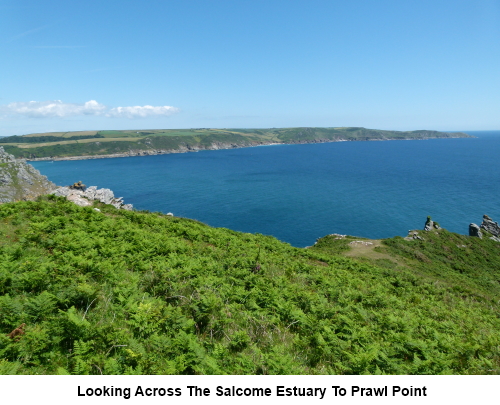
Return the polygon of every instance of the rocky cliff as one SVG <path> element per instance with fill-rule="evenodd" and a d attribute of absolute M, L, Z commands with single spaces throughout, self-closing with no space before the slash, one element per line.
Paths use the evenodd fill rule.
<path fill-rule="evenodd" d="M 80 206 L 89 206 L 93 205 L 93 201 L 98 201 L 102 203 L 112 205 L 118 209 L 132 210 L 133 208 L 132 204 L 124 204 L 121 197 L 116 198 L 112 190 L 108 189 L 99 189 L 95 186 L 86 187 L 79 182 L 80 186 L 76 187 L 75 186 L 61 187 L 57 188 L 53 194 L 57 196 L 63 196 L 70 201 Z"/>
<path fill-rule="evenodd" d="M 57 187 L 32 166 L 26 163 L 22 160 L 16 160 L 13 155 L 6 153 L 1 145 L 0 148 L 0 203 L 35 199 L 38 195 L 48 194 Z"/>
<path fill-rule="evenodd" d="M 124 204 L 121 197 L 116 198 L 112 190 L 108 189 L 98 189 L 95 185 L 87 188 L 83 185 L 79 187 L 70 186 L 66 187 L 58 187 L 50 181 L 31 165 L 22 160 L 15 159 L 14 156 L 5 152 L 2 146 L 0 146 L 0 203 L 13 202 L 23 200 L 32 200 L 41 195 L 52 194 L 65 197 L 76 204 L 82 206 L 88 206 L 92 205 L 94 200 L 99 201 L 105 204 L 109 204 L 119 209 L 132 210 L 132 204 Z"/>

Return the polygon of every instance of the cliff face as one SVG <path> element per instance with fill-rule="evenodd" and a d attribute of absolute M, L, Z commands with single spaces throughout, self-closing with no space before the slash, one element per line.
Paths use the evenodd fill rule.
<path fill-rule="evenodd" d="M 11 155 L 5 152 L 2 146 L 0 146 L 0 204 L 3 203 L 24 200 L 31 200 L 40 195 L 47 194 L 57 187 L 32 166 L 23 161 L 17 160 Z"/>
<path fill-rule="evenodd" d="M 0 148 L 0 204 L 3 203 L 25 200 L 33 200 L 40 195 L 51 194 L 58 196 L 63 196 L 78 205 L 83 206 L 91 206 L 93 200 L 112 205 L 120 209 L 132 210 L 132 204 L 124 204 L 121 197 L 115 198 L 114 193 L 108 189 L 98 189 L 95 186 L 87 188 L 84 185 L 81 189 L 77 189 L 70 187 L 58 187 L 44 176 L 32 166 L 21 160 L 16 160 L 13 155 L 6 153 L 1 145 Z"/>
<path fill-rule="evenodd" d="M 201 150 L 229 149 L 261 145 L 317 143 L 345 141 L 373 141 L 409 139 L 454 138 L 471 137 L 464 133 L 450 133 L 434 131 L 404 131 L 376 130 L 364 128 L 301 128 L 235 129 L 208 129 L 210 128 L 131 131 L 84 131 L 87 135 L 77 132 L 72 135 L 66 132 L 45 134 L 33 134 L 29 136 L 16 136 L 0 138 L 0 144 L 4 144 L 7 151 L 17 157 L 32 160 L 69 160 L 150 155 L 191 152 Z M 23 147 L 18 146 L 22 143 Z"/>

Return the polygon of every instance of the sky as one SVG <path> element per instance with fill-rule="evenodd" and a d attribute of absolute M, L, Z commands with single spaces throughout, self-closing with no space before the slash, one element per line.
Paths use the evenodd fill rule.
<path fill-rule="evenodd" d="M 217 128 L 257 128 L 311 126 L 322 127 L 359 126 L 378 129 L 407 130 L 428 129 L 453 131 L 500 129 L 500 0 L 369 0 L 307 0 L 230 0 L 134 1 L 0 0 L 0 136 L 17 135 L 39 132 L 116 129 Z"/>

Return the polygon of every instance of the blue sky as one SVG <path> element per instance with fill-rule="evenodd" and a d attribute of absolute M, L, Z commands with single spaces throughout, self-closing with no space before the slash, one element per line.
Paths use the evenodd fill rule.
<path fill-rule="evenodd" d="M 216 127 L 247 128 L 304 126 L 360 126 L 383 129 L 487 130 L 500 128 L 500 0 L 463 1 L 459 0 L 299 1 L 290 0 L 212 1 L 117 1 L 3 0 L 0 5 L 0 135 L 77 130 Z"/>

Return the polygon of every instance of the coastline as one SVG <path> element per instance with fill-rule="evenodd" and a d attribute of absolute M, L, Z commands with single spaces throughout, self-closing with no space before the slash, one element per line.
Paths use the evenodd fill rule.
<path fill-rule="evenodd" d="M 196 152 L 206 150 L 221 150 L 265 146 L 284 145 L 307 144 L 342 142 L 356 142 L 379 141 L 418 141 L 434 139 L 452 139 L 465 138 L 462 136 L 449 136 L 447 137 L 435 137 L 396 139 L 381 138 L 375 139 L 366 139 L 362 140 L 356 139 L 325 139 L 303 140 L 298 140 L 294 142 L 278 143 L 274 141 L 265 142 L 265 141 L 253 144 L 245 144 L 221 143 L 217 142 L 207 146 L 182 146 L 177 149 L 162 149 L 140 150 L 131 150 L 127 153 L 121 153 L 101 155 L 68 156 L 62 157 L 22 158 L 16 160 L 31 161 L 59 161 L 88 160 L 95 159 L 114 158 L 161 155 L 166 154 Z M 468 137 L 475 138 L 473 135 Z"/>

